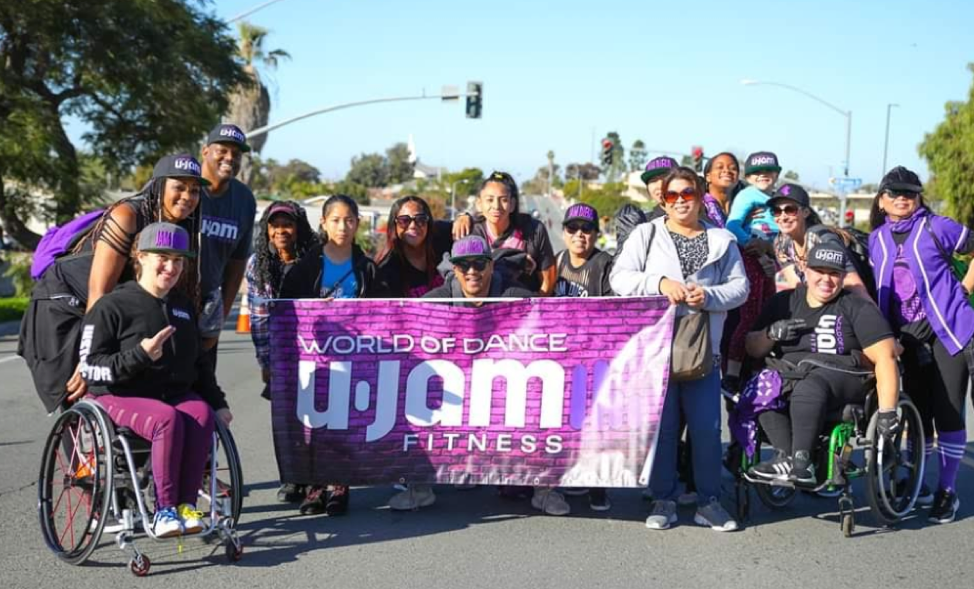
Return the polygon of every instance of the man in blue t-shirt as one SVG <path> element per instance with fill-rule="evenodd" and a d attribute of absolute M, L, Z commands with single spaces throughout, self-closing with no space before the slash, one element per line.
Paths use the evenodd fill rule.
<path fill-rule="evenodd" d="M 256 214 L 256 200 L 249 188 L 235 178 L 239 171 L 242 154 L 250 151 L 245 135 L 236 125 L 220 124 L 211 131 L 201 155 L 203 177 L 211 184 L 202 194 L 200 208 L 202 213 L 201 236 L 200 285 L 203 307 L 200 317 L 200 325 L 204 349 L 212 350 L 218 341 L 221 330 L 239 290 L 252 247 L 254 223 Z"/>

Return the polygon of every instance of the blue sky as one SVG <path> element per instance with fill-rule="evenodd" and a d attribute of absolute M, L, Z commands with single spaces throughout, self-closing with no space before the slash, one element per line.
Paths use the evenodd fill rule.
<path fill-rule="evenodd" d="M 965 100 L 973 79 L 965 64 L 974 60 L 973 3 L 966 1 L 765 1 L 758 4 L 704 0 L 689 2 L 494 1 L 284 0 L 247 18 L 272 30 L 267 48 L 284 48 L 293 56 L 273 74 L 277 87 L 271 122 L 328 105 L 373 98 L 438 92 L 443 83 L 465 87 L 467 80 L 484 81 L 484 112 L 482 120 L 466 120 L 461 103 L 430 101 L 373 105 L 322 115 L 271 133 L 263 155 L 281 160 L 300 158 L 317 166 L 327 178 L 343 177 L 354 154 L 379 151 L 413 134 L 421 160 L 432 165 L 508 170 L 526 181 L 553 150 L 560 165 L 591 158 L 593 128 L 598 141 L 607 131 L 617 130 L 627 148 L 639 137 L 651 148 L 686 152 L 699 143 L 709 154 L 728 149 L 740 153 L 768 149 L 778 153 L 784 168 L 796 170 L 803 180 L 821 185 L 841 171 L 845 142 L 845 117 L 799 94 L 771 86 L 741 86 L 743 77 L 799 86 L 853 114 L 850 175 L 874 183 L 881 175 L 887 104 L 893 102 L 888 161 L 927 173 L 915 147 L 942 119 L 946 100 Z M 258 4 L 261 0 L 218 0 L 212 8 L 226 19 Z"/>

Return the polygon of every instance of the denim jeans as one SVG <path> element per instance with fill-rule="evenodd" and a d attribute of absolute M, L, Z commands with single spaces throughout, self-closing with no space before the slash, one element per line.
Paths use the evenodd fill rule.
<path fill-rule="evenodd" d="M 677 447 L 681 408 L 686 420 L 689 438 L 693 447 L 692 458 L 694 478 L 700 504 L 707 504 L 711 499 L 720 497 L 721 457 L 720 370 L 716 367 L 708 376 L 694 381 L 669 382 L 661 418 L 660 429 L 650 482 L 650 487 L 655 499 L 674 500 L 679 492 L 677 481 Z"/>

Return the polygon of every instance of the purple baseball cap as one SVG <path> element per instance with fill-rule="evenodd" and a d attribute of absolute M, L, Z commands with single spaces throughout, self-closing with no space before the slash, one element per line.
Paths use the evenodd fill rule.
<path fill-rule="evenodd" d="M 166 253 L 175 254 L 187 257 L 195 257 L 196 253 L 190 248 L 190 238 L 188 233 L 184 228 L 171 223 L 159 222 L 148 225 L 139 233 L 138 248 L 139 252 L 156 253 Z"/>
<path fill-rule="evenodd" d="M 475 258 L 491 259 L 491 249 L 485 239 L 477 235 L 469 235 L 454 242 L 450 255 L 450 261 L 455 262 L 459 260 Z"/>
<path fill-rule="evenodd" d="M 668 156 L 660 156 L 649 161 L 646 166 L 644 171 L 641 175 L 641 179 L 643 183 L 648 185 L 652 180 L 666 173 L 671 169 L 679 166 L 678 162 L 673 158 Z"/>
<path fill-rule="evenodd" d="M 563 221 L 563 226 L 571 222 L 577 220 L 594 223 L 598 228 L 599 222 L 599 217 L 596 209 L 588 204 L 580 203 L 567 208 Z"/>

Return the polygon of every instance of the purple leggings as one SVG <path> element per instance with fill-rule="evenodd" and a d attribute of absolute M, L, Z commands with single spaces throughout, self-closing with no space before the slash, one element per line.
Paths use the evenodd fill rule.
<path fill-rule="evenodd" d="M 171 403 L 149 398 L 100 395 L 96 399 L 105 408 L 116 425 L 129 428 L 141 437 L 151 442 L 151 455 L 157 505 L 162 508 L 178 506 L 183 503 L 195 505 L 198 492 L 202 483 L 203 472 L 210 455 L 215 424 L 214 413 L 208 404 L 194 393 L 188 393 L 178 398 L 173 399 Z"/>

